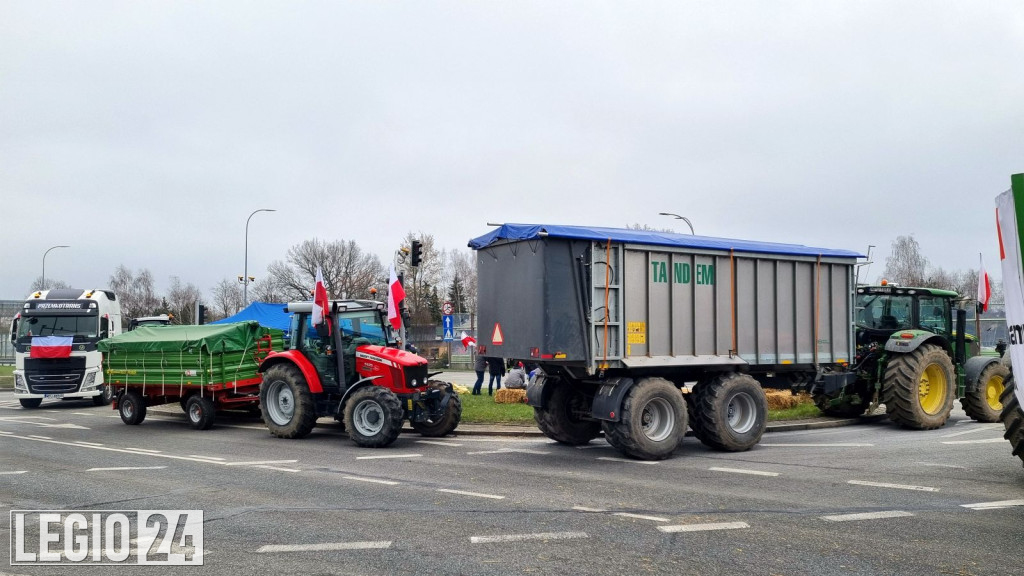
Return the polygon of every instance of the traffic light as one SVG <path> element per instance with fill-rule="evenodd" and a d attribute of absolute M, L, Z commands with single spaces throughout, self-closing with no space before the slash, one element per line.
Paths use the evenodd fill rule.
<path fill-rule="evenodd" d="M 411 247 L 411 266 L 416 267 L 421 263 L 422 259 L 422 243 L 417 240 L 413 240 Z"/>

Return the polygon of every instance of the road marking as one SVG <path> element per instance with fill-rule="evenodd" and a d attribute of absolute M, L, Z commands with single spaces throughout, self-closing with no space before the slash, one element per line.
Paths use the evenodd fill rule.
<path fill-rule="evenodd" d="M 712 467 L 708 470 L 714 471 L 743 474 L 775 477 L 779 476 L 779 473 L 754 470 L 728 468 Z"/>
<path fill-rule="evenodd" d="M 960 505 L 963 507 L 975 510 L 980 510 L 1001 509 L 1018 506 L 1024 506 L 1024 500 L 1019 499 L 1017 500 L 1009 500 L 968 504 Z"/>
<path fill-rule="evenodd" d="M 938 463 L 920 462 L 916 462 L 916 464 L 924 466 L 937 467 L 941 467 L 957 469 L 965 469 L 967 467 L 954 465 Z"/>
<path fill-rule="evenodd" d="M 855 480 L 849 480 L 848 484 L 876 487 L 920 491 L 933 492 L 938 492 L 939 488 L 920 486 L 885 483 Z"/>
<path fill-rule="evenodd" d="M 660 461 L 651 461 L 635 460 L 623 458 L 607 457 L 599 457 L 596 459 L 606 461 L 621 462 L 637 464 L 651 465 L 655 465 L 660 464 Z"/>
<path fill-rule="evenodd" d="M 158 450 L 148 449 L 133 447 L 126 447 L 126 449 L 140 452 L 151 453 L 160 453 L 163 451 Z"/>
<path fill-rule="evenodd" d="M 961 436 L 982 431 L 998 429 L 1002 430 L 1004 428 L 1000 423 L 995 425 L 977 425 L 970 428 L 970 429 L 940 436 L 942 438 L 949 438 Z"/>
<path fill-rule="evenodd" d="M 961 444 L 978 444 L 997 443 L 1001 443 L 1005 441 L 1002 437 L 998 438 L 994 438 L 979 440 L 946 441 L 943 441 L 942 444 L 952 445 Z"/>
<path fill-rule="evenodd" d="M 103 444 L 99 443 L 83 441 L 78 440 L 74 443 L 89 446 L 103 446 Z"/>
<path fill-rule="evenodd" d="M 168 468 L 165 466 L 154 466 L 150 467 L 113 467 L 91 468 L 86 470 L 87 472 L 100 471 L 116 471 L 139 470 L 150 470 L 163 469 Z"/>
<path fill-rule="evenodd" d="M 591 508 L 580 506 L 573 506 L 572 510 L 595 513 L 603 513 L 608 511 L 605 509 Z"/>
<path fill-rule="evenodd" d="M 385 485 L 397 485 L 400 483 L 396 481 L 383 480 L 377 479 L 360 477 L 352 476 L 344 476 L 341 478 L 345 479 L 364 482 L 384 484 Z"/>
<path fill-rule="evenodd" d="M 372 542 L 361 542 L 324 543 L 316 544 L 288 545 L 264 545 L 255 552 L 260 553 L 291 552 L 316 551 L 364 550 L 367 549 L 385 549 L 390 548 L 392 541 L 384 541 Z"/>
<path fill-rule="evenodd" d="M 0 472 L 0 475 L 18 475 L 23 474 L 28 472 L 23 470 L 24 471 L 8 471 Z"/>
<path fill-rule="evenodd" d="M 300 472 L 300 469 L 296 469 L 280 467 L 265 465 L 257 465 L 253 467 L 255 467 L 280 471 L 287 472 Z"/>
<path fill-rule="evenodd" d="M 189 455 L 190 457 L 197 458 L 201 458 L 207 460 L 218 461 L 222 461 L 226 459 L 219 457 L 206 456 L 200 455 Z"/>
<path fill-rule="evenodd" d="M 759 446 L 776 447 L 858 447 L 872 447 L 875 445 L 870 443 L 759 443 Z"/>
<path fill-rule="evenodd" d="M 584 532 L 552 532 L 548 533 L 517 534 L 490 536 L 474 536 L 469 539 L 472 544 L 512 542 L 531 540 L 546 540 L 583 539 L 589 538 L 588 534 Z"/>
<path fill-rule="evenodd" d="M 913 514 L 905 511 L 879 511 L 881 512 L 859 513 L 825 516 L 819 517 L 823 520 L 835 522 L 852 521 L 890 518 L 905 517 L 913 516 Z"/>
<path fill-rule="evenodd" d="M 80 412 L 72 412 L 71 414 L 83 416 L 90 416 L 94 415 L 92 413 Z"/>
<path fill-rule="evenodd" d="M 294 460 L 279 460 L 259 461 L 237 462 L 229 462 L 225 463 L 219 462 L 214 462 L 216 463 L 223 464 L 227 466 L 253 466 L 260 465 L 279 464 L 294 463 L 298 461 L 293 459 Z"/>
<path fill-rule="evenodd" d="M 424 444 L 444 446 L 457 447 L 463 446 L 459 443 L 439 441 L 420 440 L 416 443 Z"/>
<path fill-rule="evenodd" d="M 661 517 L 646 515 L 637 514 L 622 512 L 617 512 L 612 515 L 623 517 L 654 521 L 659 522 L 668 522 L 669 519 Z"/>
<path fill-rule="evenodd" d="M 437 489 L 438 492 L 450 493 L 453 494 L 477 497 L 493 499 L 505 499 L 505 496 L 496 495 L 479 493 L 464 491 L 449 489 Z"/>
<path fill-rule="evenodd" d="M 7 435 L 11 435 L 14 433 L 5 431 L 0 431 L 0 434 Z"/>
<path fill-rule="evenodd" d="M 605 444 L 588 444 L 586 445 L 578 446 L 574 447 L 578 450 L 585 450 L 599 448 L 608 448 L 609 446 Z"/>
<path fill-rule="evenodd" d="M 34 438 L 46 440 L 52 440 L 52 438 L 50 437 L 38 435 L 29 435 L 29 437 Z"/>
<path fill-rule="evenodd" d="M 406 458 L 421 457 L 423 454 L 396 454 L 394 455 L 364 456 L 356 457 L 357 460 L 380 459 L 397 459 Z"/>
<path fill-rule="evenodd" d="M 518 453 L 540 455 L 549 455 L 551 452 L 527 449 L 511 448 L 506 448 L 497 450 L 485 451 L 467 452 L 466 455 L 480 455 L 497 454 Z"/>
<path fill-rule="evenodd" d="M 689 532 L 722 530 L 741 529 L 749 528 L 748 524 L 744 522 L 729 522 L 725 523 L 717 523 L 695 524 L 683 525 L 657 526 L 657 530 L 667 533 Z"/>

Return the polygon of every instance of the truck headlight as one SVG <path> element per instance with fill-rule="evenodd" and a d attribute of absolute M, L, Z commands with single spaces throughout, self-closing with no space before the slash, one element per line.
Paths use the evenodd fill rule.
<path fill-rule="evenodd" d="M 27 392 L 27 385 L 23 375 L 19 374 L 15 374 L 15 390 L 22 390 Z"/>
<path fill-rule="evenodd" d="M 82 392 L 96 387 L 96 372 L 89 372 L 86 376 L 83 384 L 81 388 Z"/>

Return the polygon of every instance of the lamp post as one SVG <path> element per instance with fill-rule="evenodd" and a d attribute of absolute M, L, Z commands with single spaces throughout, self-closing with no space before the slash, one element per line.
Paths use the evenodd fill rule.
<path fill-rule="evenodd" d="M 52 250 L 58 248 L 67 248 L 70 246 L 64 245 L 59 245 L 51 247 L 45 251 L 42 261 L 42 275 L 41 290 L 46 290 L 45 277 L 45 265 L 46 255 Z"/>
<path fill-rule="evenodd" d="M 259 212 L 274 212 L 274 209 L 257 209 L 248 216 L 246 224 L 245 239 L 245 254 L 243 282 L 243 305 L 247 305 L 247 285 L 251 281 L 247 271 L 247 253 L 248 235 L 249 221 L 251 220 L 252 216 Z"/>
<path fill-rule="evenodd" d="M 659 215 L 671 216 L 677 219 L 681 219 L 687 224 L 690 229 L 691 235 L 695 235 L 694 230 L 692 224 L 689 219 L 683 216 L 677 214 L 671 213 L 660 212 Z"/>

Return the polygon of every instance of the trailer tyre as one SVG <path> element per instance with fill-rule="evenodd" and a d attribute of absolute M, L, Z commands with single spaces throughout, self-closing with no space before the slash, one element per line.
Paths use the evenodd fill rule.
<path fill-rule="evenodd" d="M 145 419 L 147 410 L 143 397 L 137 392 L 129 390 L 122 395 L 118 403 L 118 408 L 119 414 L 123 422 L 128 425 L 138 425 Z"/>
<path fill-rule="evenodd" d="M 110 404 L 113 399 L 113 388 L 109 385 L 103 385 L 100 394 L 92 398 L 93 404 L 96 406 L 105 406 Z"/>
<path fill-rule="evenodd" d="M 1005 387 L 1005 382 L 1009 376 L 1009 371 L 1007 367 L 999 362 L 992 362 L 981 372 L 975 385 L 971 389 L 967 390 L 964 397 L 960 399 L 961 405 L 968 416 L 979 422 L 999 422 L 1002 408 L 1001 397 Z"/>
<path fill-rule="evenodd" d="M 544 408 L 534 408 L 535 420 L 539 428 L 547 437 L 560 443 L 574 446 L 587 444 L 601 433 L 601 422 L 587 419 L 591 412 L 587 397 L 580 390 L 564 380 L 550 379 L 547 385 L 552 387 L 551 394 Z"/>
<path fill-rule="evenodd" d="M 940 346 L 925 344 L 910 353 L 894 355 L 886 366 L 883 390 L 884 401 L 890 419 L 906 427 L 925 430 L 939 428 L 945 424 L 953 407 L 955 382 L 953 365 L 948 355 Z"/>
<path fill-rule="evenodd" d="M 38 398 L 31 398 L 27 399 L 20 399 L 19 401 L 22 407 L 28 409 L 32 409 L 37 408 L 41 405 L 42 399 Z"/>
<path fill-rule="evenodd" d="M 402 404 L 394 393 L 383 387 L 370 385 L 355 391 L 345 405 L 345 425 L 351 439 L 359 446 L 373 448 L 386 447 L 395 441 L 400 434 L 404 415 Z"/>
<path fill-rule="evenodd" d="M 299 369 L 292 364 L 278 364 L 269 368 L 264 375 L 260 391 L 260 403 L 263 420 L 273 436 L 290 439 L 306 437 L 316 425 L 317 415 L 313 397 Z"/>
<path fill-rule="evenodd" d="M 704 444 L 714 449 L 733 452 L 748 450 L 758 443 L 766 428 L 767 422 L 767 402 L 763 389 L 753 377 L 745 374 L 734 373 L 719 376 L 695 388 L 692 413 L 694 421 L 691 425 L 696 437 Z"/>
<path fill-rule="evenodd" d="M 687 427 L 687 411 L 682 393 L 672 383 L 662 378 L 645 378 L 636 383 L 628 392 L 624 401 L 619 422 L 601 422 L 607 440 L 614 447 L 631 457 L 646 460 L 660 460 L 670 457 L 683 438 Z"/>
<path fill-rule="evenodd" d="M 432 381 L 428 383 L 428 389 L 440 389 L 443 395 L 448 396 L 445 412 L 436 420 L 430 420 L 422 422 L 412 422 L 411 425 L 414 430 L 423 436 L 430 437 L 442 437 L 448 435 L 456 429 L 461 420 L 462 408 L 461 398 L 447 382 Z"/>
<path fill-rule="evenodd" d="M 1004 437 L 1010 442 L 1012 449 L 1012 454 L 1020 458 L 1024 465 L 1024 413 L 1016 395 L 1013 377 L 1011 376 L 1006 379 L 1003 391 L 1000 399 L 1002 404 L 1001 417 L 1005 430 Z"/>
<path fill-rule="evenodd" d="M 191 395 L 186 402 L 186 413 L 192 427 L 198 430 L 206 430 L 212 427 L 215 417 L 216 409 L 213 401 L 209 398 L 196 395 Z"/>

